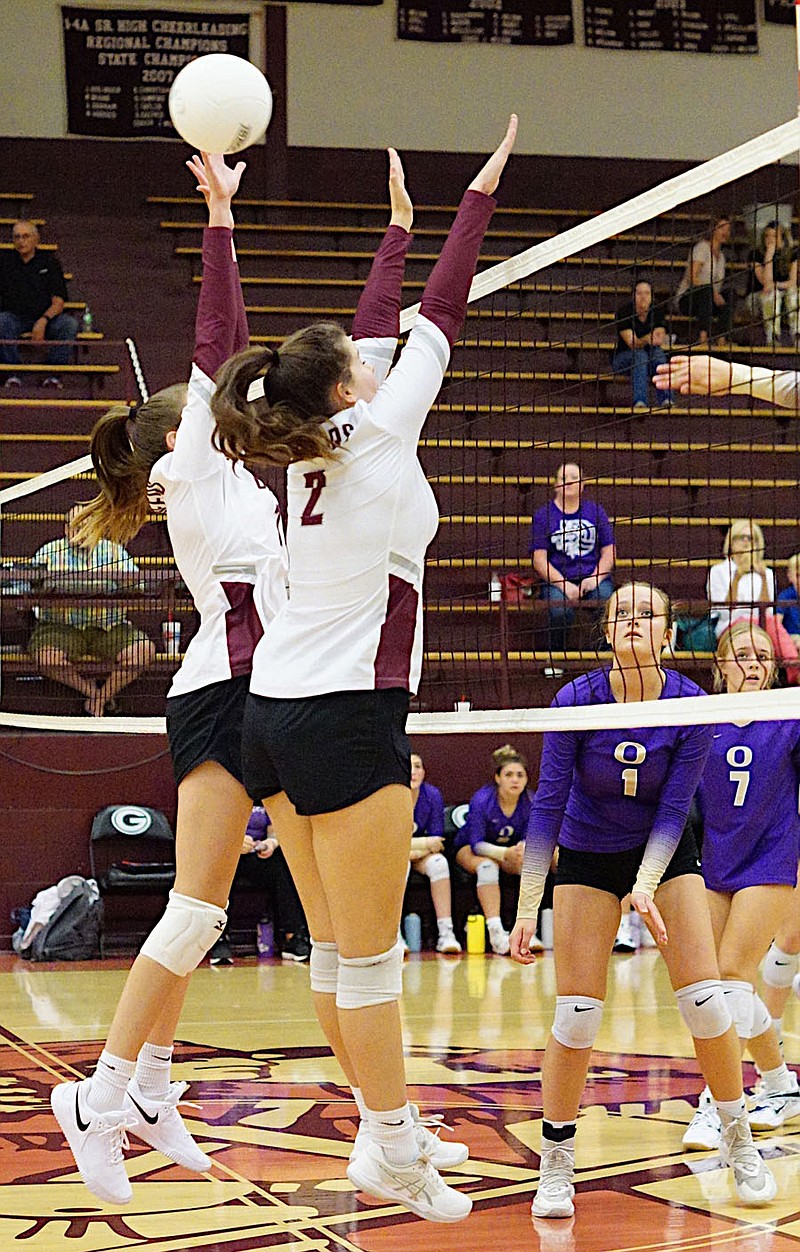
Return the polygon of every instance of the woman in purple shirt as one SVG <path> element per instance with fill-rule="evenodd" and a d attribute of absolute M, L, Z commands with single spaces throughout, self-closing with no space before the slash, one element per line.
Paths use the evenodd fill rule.
<path fill-rule="evenodd" d="M 437 952 L 450 955 L 461 954 L 462 947 L 455 935 L 452 920 L 452 899 L 449 863 L 444 854 L 444 803 L 441 791 L 425 780 L 425 768 L 420 753 L 411 752 L 411 791 L 414 804 L 413 830 L 411 842 L 410 868 L 428 878 L 438 927 Z"/>
<path fill-rule="evenodd" d="M 769 1010 L 754 990 L 759 965 L 775 933 L 777 920 L 787 916 L 797 876 L 800 830 L 797 793 L 800 786 L 800 721 L 787 721 L 720 724 L 714 728 L 711 750 L 696 797 L 703 822 L 702 862 L 723 987 L 742 1047 L 748 1050 L 762 1075 L 761 1091 L 749 1116 L 751 1126 L 760 1130 L 776 1129 L 800 1114 L 800 1086 L 783 1059 Z M 767 689 L 774 681 L 776 669 L 773 645 L 765 630 L 746 621 L 734 624 L 721 637 L 716 652 L 715 686 L 732 694 Z M 722 1127 L 707 1086 L 682 1142 L 689 1149 L 707 1150 L 717 1147 Z"/>
<path fill-rule="evenodd" d="M 455 840 L 456 860 L 463 869 L 476 876 L 478 898 L 486 920 L 490 944 L 494 953 L 507 956 L 509 950 L 509 936 L 501 920 L 500 871 L 517 876 L 521 873 L 525 833 L 531 806 L 531 797 L 527 789 L 528 777 L 525 758 L 510 745 L 506 745 L 493 752 L 494 781 L 480 788 L 470 800 L 467 820 Z"/>
<path fill-rule="evenodd" d="M 776 1182 L 753 1146 L 744 1097 L 738 1040 L 719 978 L 713 934 L 693 835 L 684 831 L 690 801 L 700 779 L 711 744 L 711 726 L 640 727 L 635 708 L 620 729 L 552 732 L 545 734 L 539 781 L 528 827 L 517 923 L 511 938 L 512 957 L 524 964 L 534 959 L 529 949 L 547 870 L 556 842 L 560 849 L 554 896 L 554 947 L 557 987 L 556 1013 L 542 1068 L 543 1122 L 539 1188 L 533 1202 L 533 1216 L 555 1218 L 573 1215 L 574 1131 L 592 1050 L 601 1023 L 608 963 L 620 917 L 620 903 L 627 895 L 660 944 L 682 1016 L 693 1036 L 698 1061 L 711 1086 L 723 1124 L 721 1148 L 724 1160 L 733 1166 L 737 1194 L 746 1204 L 767 1204 L 776 1194 Z M 611 665 L 577 678 L 557 694 L 555 706 L 631 704 L 705 694 L 695 683 L 659 663 L 670 629 L 670 600 L 661 590 L 637 582 L 619 588 L 608 602 L 603 629 L 612 651 Z M 609 727 L 617 720 L 609 709 Z"/>

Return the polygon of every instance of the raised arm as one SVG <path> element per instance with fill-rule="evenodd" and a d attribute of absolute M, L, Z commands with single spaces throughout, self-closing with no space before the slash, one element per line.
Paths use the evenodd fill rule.
<path fill-rule="evenodd" d="M 793 371 L 776 371 L 761 367 L 752 367 L 700 354 L 688 356 L 675 356 L 667 363 L 659 365 L 653 380 L 657 389 L 678 391 L 682 395 L 707 395 L 744 394 L 794 410 L 800 409 L 800 373 Z"/>
<path fill-rule="evenodd" d="M 203 237 L 203 277 L 196 318 L 193 360 L 207 377 L 213 378 L 218 368 L 235 352 L 247 346 L 248 336 L 244 304 L 232 236 L 233 223 L 231 204 L 246 165 L 241 161 L 233 168 L 227 166 L 222 156 L 203 153 L 202 158 L 196 154 L 186 164 L 197 180 L 197 185 L 208 206 L 209 222 Z"/>

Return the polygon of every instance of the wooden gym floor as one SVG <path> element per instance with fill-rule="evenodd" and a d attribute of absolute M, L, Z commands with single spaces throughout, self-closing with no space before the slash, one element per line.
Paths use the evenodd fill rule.
<path fill-rule="evenodd" d="M 613 958 L 605 1013 L 578 1132 L 576 1215 L 569 1221 L 531 1222 L 529 1206 L 538 1178 L 541 1055 L 550 1025 L 555 993 L 552 960 L 547 956 L 527 971 L 500 957 L 412 957 L 406 964 L 403 1008 L 411 1095 L 424 1110 L 439 1111 L 470 1147 L 470 1160 L 450 1177 L 473 1196 L 475 1208 L 465 1223 L 436 1227 L 353 1191 L 343 1172 L 355 1132 L 354 1109 L 313 1018 L 307 968 L 240 959 L 233 968 L 201 968 L 193 979 L 176 1047 L 175 1078 L 192 1082 L 189 1097 L 203 1107 L 183 1110 L 189 1126 L 215 1164 L 208 1177 L 190 1175 L 135 1140 L 127 1159 L 135 1197 L 124 1210 L 102 1205 L 82 1186 L 49 1108 L 49 1092 L 57 1080 L 91 1073 L 124 979 L 127 961 L 37 967 L 6 955 L 0 962 L 0 1248 L 49 1252 L 141 1249 L 145 1252 L 237 1252 L 276 1247 L 285 1252 L 540 1252 L 694 1252 L 701 1249 L 800 1252 L 800 1120 L 760 1142 L 780 1183 L 779 1197 L 767 1210 L 746 1210 L 736 1204 L 716 1153 L 683 1153 L 680 1139 L 702 1084 L 658 954 L 649 951 Z M 785 1047 L 789 1062 L 800 1062 L 800 1004 L 793 999 L 787 1009 Z"/>

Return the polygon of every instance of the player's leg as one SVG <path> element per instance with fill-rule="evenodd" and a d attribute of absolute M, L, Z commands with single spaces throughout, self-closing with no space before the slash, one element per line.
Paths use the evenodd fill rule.
<path fill-rule="evenodd" d="M 459 849 L 456 855 L 457 864 L 476 877 L 478 899 L 486 920 L 489 941 L 494 953 L 500 955 L 507 955 L 510 949 L 509 935 L 503 926 L 501 915 L 501 896 L 499 863 L 491 859 L 476 855 L 468 845 Z"/>
<path fill-rule="evenodd" d="M 800 885 L 796 885 L 784 914 L 779 921 L 770 947 L 764 962 L 762 973 L 763 984 L 762 997 L 770 1014 L 779 1040 L 782 1033 L 782 1019 L 786 1003 L 794 984 L 800 995 L 800 987 L 796 981 L 800 948 Z"/>
<path fill-rule="evenodd" d="M 416 870 L 428 878 L 430 885 L 431 896 L 437 920 L 438 932 L 436 950 L 441 953 L 454 954 L 461 952 L 461 946 L 455 936 L 452 918 L 452 897 L 449 865 L 445 856 L 441 852 L 429 854 L 417 860 L 413 865 Z"/>

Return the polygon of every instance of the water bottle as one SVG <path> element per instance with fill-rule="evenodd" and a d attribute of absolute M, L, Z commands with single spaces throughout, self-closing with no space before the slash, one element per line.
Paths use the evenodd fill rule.
<path fill-rule="evenodd" d="M 502 584 L 499 575 L 493 571 L 490 578 L 488 590 L 489 600 L 492 603 L 499 603 L 502 599 Z"/>
<path fill-rule="evenodd" d="M 553 908 L 542 908 L 540 915 L 540 935 L 544 949 L 549 950 L 553 949 Z"/>
<path fill-rule="evenodd" d="M 404 928 L 405 938 L 408 946 L 409 952 L 416 953 L 420 952 L 422 944 L 421 925 L 421 920 L 419 915 L 415 913 L 408 913 L 404 920 Z"/>
<path fill-rule="evenodd" d="M 467 952 L 471 954 L 484 954 L 486 942 L 485 925 L 485 919 L 483 914 L 472 914 L 467 917 L 466 937 Z"/>
<path fill-rule="evenodd" d="M 259 956 L 272 956 L 274 945 L 274 930 L 272 920 L 264 919 L 257 924 L 257 932 L 256 945 Z"/>
<path fill-rule="evenodd" d="M 94 324 L 93 315 L 88 305 L 86 303 L 82 317 L 82 331 L 85 333 L 92 333 Z"/>

